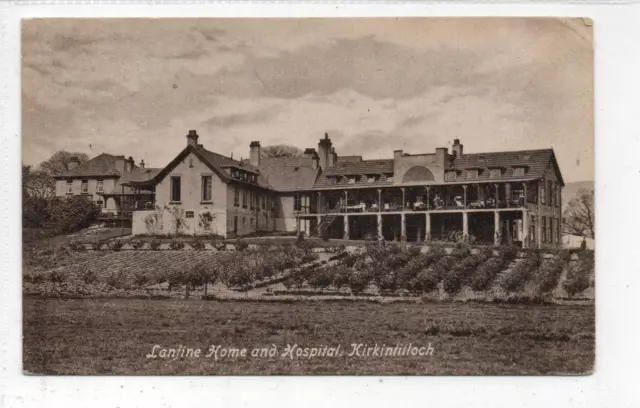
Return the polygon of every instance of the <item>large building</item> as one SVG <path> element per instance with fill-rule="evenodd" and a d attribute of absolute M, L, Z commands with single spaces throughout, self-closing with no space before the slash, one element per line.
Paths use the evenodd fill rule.
<path fill-rule="evenodd" d="M 359 156 L 339 156 L 327 134 L 319 142 L 317 148 L 306 148 L 302 157 L 263 158 L 259 141 L 250 142 L 248 160 L 236 160 L 210 151 L 198 142 L 198 134 L 193 130 L 188 133 L 186 147 L 163 169 L 146 170 L 132 163 L 119 172 L 109 195 L 104 190 L 108 174 L 101 174 L 103 203 L 109 210 L 108 198 L 129 197 L 133 234 L 217 234 L 227 236 L 240 236 L 261 232 L 303 232 L 309 235 L 328 235 L 333 238 L 350 239 L 384 239 L 401 241 L 462 240 L 490 244 L 516 244 L 525 247 L 557 247 L 561 246 L 562 190 L 564 183 L 553 149 L 482 153 L 466 153 L 457 138 L 451 148 L 439 147 L 428 153 L 409 154 L 397 149 L 390 159 L 366 160 Z M 93 173 L 84 174 L 80 166 L 58 180 L 59 194 L 70 183 L 81 183 L 81 191 L 94 183 Z"/>

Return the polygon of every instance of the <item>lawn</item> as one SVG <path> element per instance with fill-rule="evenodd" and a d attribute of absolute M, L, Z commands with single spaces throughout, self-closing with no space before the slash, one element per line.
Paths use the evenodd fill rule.
<path fill-rule="evenodd" d="M 88 299 L 47 299 L 25 297 L 24 302 L 24 369 L 30 373 L 47 374 L 318 374 L 581 374 L 592 371 L 595 349 L 595 314 L 593 305 L 518 305 L 463 302 L 378 304 L 365 302 L 232 302 L 189 300 Z M 430 356 L 349 357 L 353 343 L 397 345 L 432 346 L 435 353 Z M 301 347 L 341 346 L 342 355 L 335 357 L 295 358 L 281 357 L 287 344 L 297 344 Z M 146 358 L 155 344 L 169 349 L 181 346 L 202 349 L 201 357 L 184 357 L 176 359 Z M 213 359 L 205 357 L 211 344 L 248 349 L 245 357 Z M 277 350 L 276 356 L 250 357 L 253 347 L 271 349 L 273 344 Z"/>

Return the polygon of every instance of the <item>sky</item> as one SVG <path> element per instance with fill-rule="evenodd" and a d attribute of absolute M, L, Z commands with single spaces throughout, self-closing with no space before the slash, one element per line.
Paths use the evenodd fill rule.
<path fill-rule="evenodd" d="M 402 149 L 407 153 L 433 153 L 436 147 L 450 147 L 457 137 L 469 153 L 554 147 L 565 182 L 594 180 L 593 28 L 590 21 L 581 19 L 519 18 L 451 18 L 339 19 L 44 19 L 22 21 L 22 121 L 23 163 L 36 165 L 61 149 L 95 156 L 103 152 L 143 159 L 148 167 L 164 167 L 185 147 L 188 130 L 196 129 L 204 148 L 239 159 L 248 157 L 250 141 L 257 140 L 265 145 L 290 144 L 303 148 L 314 147 L 327 131 L 339 155 L 362 155 L 366 159 L 391 158 L 394 150 Z"/>

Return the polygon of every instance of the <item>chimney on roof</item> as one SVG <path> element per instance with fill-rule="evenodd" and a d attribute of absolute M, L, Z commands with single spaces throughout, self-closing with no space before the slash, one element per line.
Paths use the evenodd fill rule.
<path fill-rule="evenodd" d="M 67 165 L 67 170 L 72 170 L 76 168 L 80 163 L 80 162 L 77 156 L 73 156 L 68 160 Z"/>
<path fill-rule="evenodd" d="M 319 164 L 319 157 L 315 149 L 311 148 L 307 148 L 304 152 L 304 156 L 312 159 L 312 168 L 317 171 Z"/>
<path fill-rule="evenodd" d="M 127 172 L 131 172 L 134 166 L 134 160 L 130 155 L 129 157 L 126 161 L 125 159 L 124 167 L 124 171 Z"/>
<path fill-rule="evenodd" d="M 328 133 L 325 133 L 324 138 L 319 140 L 318 146 L 319 164 L 321 168 L 325 169 L 332 166 L 334 159 L 332 147 L 332 143 L 328 136 Z"/>
<path fill-rule="evenodd" d="M 145 167 L 145 163 L 143 159 L 142 158 L 139 164 L 139 167 L 142 169 L 146 168 Z"/>
<path fill-rule="evenodd" d="M 403 155 L 403 150 L 394 150 L 394 159 L 397 159 L 402 157 Z"/>
<path fill-rule="evenodd" d="M 448 148 L 444 147 L 446 148 L 436 148 L 436 160 L 435 158 L 436 164 L 437 164 L 443 167 L 445 167 L 445 162 L 447 158 L 448 154 Z"/>
<path fill-rule="evenodd" d="M 461 144 L 459 139 L 454 139 L 452 150 L 453 155 L 456 157 L 461 157 L 463 154 L 463 145 Z"/>
<path fill-rule="evenodd" d="M 261 146 L 259 141 L 252 141 L 250 144 L 250 159 L 249 161 L 251 165 L 255 167 L 259 167 L 260 165 L 260 152 Z"/>
<path fill-rule="evenodd" d="M 196 131 L 197 130 L 189 130 L 187 137 L 186 135 L 187 141 L 187 145 L 195 147 L 197 146 L 198 139 L 199 137 Z"/>

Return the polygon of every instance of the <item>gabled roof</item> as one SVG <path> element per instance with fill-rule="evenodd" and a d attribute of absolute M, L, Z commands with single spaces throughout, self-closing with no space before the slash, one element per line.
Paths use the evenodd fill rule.
<path fill-rule="evenodd" d="M 107 153 L 103 153 L 87 161 L 80 164 L 76 167 L 61 174 L 54 178 L 90 177 L 117 177 L 121 174 L 116 168 L 116 160 L 125 160 L 124 156 L 115 156 Z"/>
<path fill-rule="evenodd" d="M 313 169 L 312 163 L 313 159 L 310 157 L 281 157 L 279 158 L 261 158 L 260 163 L 260 167 L 261 173 L 265 175 L 269 184 L 274 190 L 279 191 L 286 192 L 304 190 L 308 190 L 312 188 L 318 176 L 319 169 Z"/>
<path fill-rule="evenodd" d="M 158 172 L 153 178 L 147 181 L 132 181 L 133 184 L 143 187 L 157 184 L 161 180 L 187 156 L 192 153 L 197 157 L 221 179 L 224 183 L 237 182 L 267 189 L 272 189 L 265 176 L 255 167 L 205 149 L 200 145 L 194 146 L 188 145 L 165 167 Z M 229 167 L 233 167 L 246 170 L 257 175 L 257 184 L 250 183 L 244 180 L 232 178 L 226 170 Z"/>
<path fill-rule="evenodd" d="M 540 149 L 538 150 L 528 150 L 518 151 L 466 154 L 455 158 L 447 170 L 455 170 L 460 172 L 455 181 L 482 181 L 497 180 L 522 179 L 523 177 L 514 175 L 514 169 L 517 167 L 525 167 L 527 170 L 524 178 L 531 179 L 542 178 L 550 163 L 554 164 L 559 179 L 563 183 L 554 153 L 552 149 Z M 492 168 L 500 168 L 504 169 L 500 177 L 495 178 L 491 178 L 488 170 Z M 477 178 L 468 178 L 468 170 L 477 169 L 481 170 Z"/>
<path fill-rule="evenodd" d="M 114 189 L 114 193 L 118 194 L 124 191 L 125 195 L 133 192 L 131 185 L 153 179 L 162 169 L 160 168 L 143 168 L 135 167 L 131 172 L 127 172 L 123 173 L 116 183 Z"/>
<path fill-rule="evenodd" d="M 380 160 L 344 161 L 339 161 L 332 166 L 323 171 L 325 176 L 348 175 L 384 174 L 393 173 L 394 169 L 394 159 L 382 159 Z"/>

